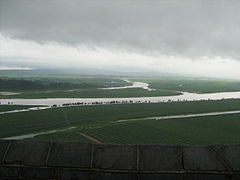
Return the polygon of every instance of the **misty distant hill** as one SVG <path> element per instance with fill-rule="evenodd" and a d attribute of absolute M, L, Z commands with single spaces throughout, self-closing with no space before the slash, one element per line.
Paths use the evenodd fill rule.
<path fill-rule="evenodd" d="M 82 88 L 97 87 L 93 85 L 85 83 L 79 84 L 72 83 L 66 82 L 57 82 L 45 80 L 32 80 L 14 79 L 0 79 L 0 90 L 3 91 L 7 91 L 26 90 L 39 90 L 58 89 L 69 89 L 78 88 Z"/>

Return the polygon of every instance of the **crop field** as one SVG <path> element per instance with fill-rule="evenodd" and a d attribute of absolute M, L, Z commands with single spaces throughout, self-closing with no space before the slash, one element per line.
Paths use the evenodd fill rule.
<path fill-rule="evenodd" d="M 84 133 L 106 143 L 152 143 L 183 144 L 233 143 L 240 143 L 239 133 L 240 129 L 240 118 L 239 114 L 229 115 L 176 119 L 163 120 L 159 121 L 153 120 L 118 123 L 115 121 L 137 118 L 141 118 L 157 116 L 174 115 L 228 111 L 240 109 L 240 100 L 220 100 L 218 101 L 179 102 L 148 104 L 129 104 L 113 105 L 91 106 L 84 106 L 57 108 L 35 111 L 7 114 L 0 115 L 0 138 L 5 138 L 33 133 L 44 132 L 61 129 L 66 129 L 70 127 L 76 127 L 74 129 L 53 133 L 36 136 L 34 139 L 49 140 L 73 141 L 88 142 L 93 142 L 85 137 L 79 133 Z"/>
<path fill-rule="evenodd" d="M 193 144 L 240 143 L 240 114 L 234 114 L 172 119 L 158 120 L 143 120 L 144 118 L 160 116 L 192 114 L 240 110 L 240 100 L 234 100 L 232 99 L 224 100 L 210 101 L 154 103 L 128 104 L 85 106 L 61 107 L 32 111 L 7 114 L 0 114 L 0 138 L 6 138 L 24 135 L 34 134 L 34 137 L 28 136 L 34 140 L 71 141 L 88 142 L 97 143 L 150 144 L 160 143 L 167 144 Z M 63 75 L 29 75 L 19 76 L 16 74 L 9 76 L 1 76 L 0 81 L 0 92 L 15 92 L 20 94 L 10 95 L 0 95 L 0 99 L 9 98 L 27 98 L 31 99 L 38 98 L 97 98 L 106 97 L 110 98 L 119 97 L 140 97 L 163 96 L 179 95 L 181 91 L 189 92 L 202 93 L 240 91 L 240 81 L 196 78 L 179 78 L 163 77 L 159 78 L 143 77 L 126 77 Z M 149 88 L 156 89 L 155 91 L 150 91 L 141 88 L 121 89 L 112 89 L 104 90 L 99 88 L 113 87 L 132 86 L 131 82 L 144 82 L 149 84 Z M 35 106 L 11 105 L 0 105 L 0 112 L 30 108 Z M 142 120 L 129 121 L 130 120 L 142 118 Z M 119 122 L 119 120 L 129 120 Z"/>
<path fill-rule="evenodd" d="M 30 108 L 35 106 L 26 105 L 22 106 L 24 105 L 19 106 L 21 105 L 0 105 L 0 112 L 2 112 L 14 110 L 18 110 Z"/>
<path fill-rule="evenodd" d="M 59 132 L 50 134 L 42 135 L 37 136 L 32 139 L 35 140 L 39 140 L 56 141 L 63 141 L 70 142 L 68 141 L 75 142 L 92 143 L 94 142 L 80 135 L 81 134 L 77 131 L 71 132 L 73 131 L 67 131 L 65 132 Z"/>
<path fill-rule="evenodd" d="M 130 144 L 197 144 L 199 145 L 216 143 L 217 144 L 223 144 L 240 143 L 240 114 L 236 114 L 234 115 L 225 115 L 210 117 L 202 117 L 192 118 L 178 119 L 158 120 L 160 121 L 153 120 L 149 120 L 134 122 L 119 123 L 103 127 L 90 129 L 83 131 L 87 134 L 98 139 L 103 142 L 111 143 Z"/>

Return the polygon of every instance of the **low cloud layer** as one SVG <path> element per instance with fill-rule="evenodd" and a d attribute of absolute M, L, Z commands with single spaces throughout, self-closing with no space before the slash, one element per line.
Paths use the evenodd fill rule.
<path fill-rule="evenodd" d="M 197 65 L 201 68 L 202 75 L 209 75 L 222 76 L 222 74 L 230 74 L 235 77 L 239 77 L 238 68 L 240 72 L 240 1 L 207 1 L 203 0 L 197 1 L 193 0 L 179 1 L 168 1 L 142 0 L 138 1 L 126 0 L 120 1 L 96 0 L 84 1 L 62 0 L 58 1 L 54 0 L 14 0 L 8 1 L 4 0 L 0 0 L 0 32 L 5 44 L 7 43 L 6 39 L 10 39 L 12 43 L 21 42 L 27 44 L 35 43 L 39 45 L 28 47 L 33 51 L 33 47 L 41 49 L 41 53 L 33 55 L 29 55 L 30 52 L 22 54 L 22 48 L 12 50 L 12 54 L 6 53 L 6 45 L 4 45 L 4 53 L 0 53 L 2 62 L 7 58 L 14 57 L 36 59 L 45 63 L 44 58 L 51 59 L 50 63 L 58 61 L 60 65 L 64 60 L 69 62 L 72 61 L 72 66 L 93 66 L 126 67 L 134 69 L 135 67 L 142 66 L 149 70 L 160 71 L 172 71 L 183 72 L 183 68 L 187 63 L 190 70 L 186 69 L 184 71 L 191 74 L 192 69 L 198 69 Z M 57 58 L 52 58 L 53 54 L 46 50 L 50 46 L 54 47 L 56 51 L 61 46 L 61 51 L 57 52 Z M 94 61 L 86 61 L 90 56 L 94 56 Z M 205 68 L 199 66 L 199 64 L 205 65 Z"/>
<path fill-rule="evenodd" d="M 33 68 L 25 67 L 9 66 L 0 66 L 0 70 L 7 70 L 5 71 L 14 70 L 33 70 Z"/>
<path fill-rule="evenodd" d="M 122 72 L 146 72 L 155 74 L 162 73 L 166 73 L 181 74 L 199 76 L 235 78 L 240 78 L 240 62 L 233 59 L 229 59 L 218 57 L 210 58 L 206 56 L 195 60 L 178 56 L 172 56 L 161 54 L 154 56 L 151 55 L 114 49 L 109 49 L 97 47 L 93 49 L 86 46 L 68 46 L 56 43 L 40 44 L 33 41 L 27 41 L 11 39 L 0 35 L 0 41 L 3 42 L 0 53 L 2 56 L 0 60 L 12 65 L 16 64 L 22 66 L 27 65 L 31 67 L 52 68 L 74 68 L 85 69 L 91 68 L 103 70 Z"/>

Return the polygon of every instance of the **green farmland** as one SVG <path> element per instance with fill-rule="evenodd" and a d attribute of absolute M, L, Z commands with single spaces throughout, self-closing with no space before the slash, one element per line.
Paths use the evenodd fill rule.
<path fill-rule="evenodd" d="M 201 145 L 206 144 L 210 144 L 214 143 L 219 144 L 240 143 L 240 135 L 239 131 L 240 123 L 240 114 L 235 115 L 224 115 L 212 117 L 203 117 L 193 118 L 161 120 L 158 121 L 154 120 L 150 120 L 134 122 L 129 122 L 116 124 L 99 128 L 88 129 L 84 131 L 91 136 L 96 138 L 104 142 L 110 143 L 143 144 L 196 144 Z"/>
<path fill-rule="evenodd" d="M 14 110 L 18 110 L 30 108 L 35 106 L 26 105 L 24 106 L 16 105 L 0 105 L 0 112 L 2 112 Z"/>
<path fill-rule="evenodd" d="M 228 111 L 240 109 L 240 100 L 221 100 L 219 101 L 180 102 L 148 104 L 129 104 L 113 105 L 68 107 L 62 108 L 53 108 L 44 110 L 7 114 L 0 115 L 0 138 L 5 138 L 9 137 L 49 131 L 54 130 L 61 130 L 63 131 L 53 133 L 35 136 L 34 139 L 47 140 L 74 141 L 89 142 L 93 141 L 83 136 L 80 133 L 88 135 L 104 143 L 154 143 L 177 144 L 203 144 L 226 143 L 240 143 L 240 115 L 238 114 L 216 116 L 175 119 L 162 120 L 156 121 L 157 120 L 132 121 L 121 123 L 115 121 L 137 118 L 141 118 L 157 116 L 174 115 Z M 76 127 L 73 129 L 66 129 L 70 127 Z"/>
<path fill-rule="evenodd" d="M 146 78 L 131 78 L 128 80 L 135 81 L 141 81 L 145 82 L 149 84 L 151 89 L 152 88 L 162 90 L 178 91 L 191 92 L 204 93 L 225 92 L 236 91 L 240 91 L 240 81 L 238 80 L 225 80 L 213 79 L 193 78 L 148 78 L 144 77 Z"/>
<path fill-rule="evenodd" d="M 227 144 L 236 143 L 240 143 L 240 114 L 234 114 L 198 117 L 172 119 L 158 120 L 145 120 L 127 121 L 119 123 L 118 120 L 126 120 L 169 115 L 180 115 L 240 110 L 240 100 L 230 100 L 186 102 L 174 102 L 162 103 L 101 105 L 93 106 L 85 106 L 63 107 L 53 108 L 42 110 L 5 114 L 0 114 L 0 138 L 6 138 L 25 135 L 29 138 L 40 140 L 63 141 L 74 141 L 99 143 L 154 144 L 158 143 L 167 144 L 212 144 L 223 143 Z M 23 98 L 31 99 L 40 98 L 97 98 L 106 97 L 110 98 L 129 97 L 143 97 L 164 96 L 179 95 L 181 91 L 187 92 L 204 93 L 223 92 L 240 91 L 240 81 L 232 80 L 224 80 L 196 78 L 160 77 L 156 78 L 146 77 L 123 77 L 97 76 L 63 75 L 25 75 L 18 76 L 13 74 L 8 76 L 2 76 L 0 79 L 0 92 L 15 92 L 20 94 L 10 95 L 0 95 L 0 99 Z M 99 88 L 131 86 L 132 82 L 144 82 L 149 84 L 149 88 L 155 89 L 155 91 L 150 91 L 141 88 L 121 89 L 112 89 L 104 90 Z M 0 105 L 0 112 L 30 108 L 35 106 Z"/>
<path fill-rule="evenodd" d="M 144 77 L 140 78 L 126 77 L 116 77 L 112 78 L 108 77 L 86 76 L 74 76 L 60 75 L 58 76 L 50 75 L 36 77 L 28 76 L 22 76 L 0 77 L 0 92 L 9 91 L 17 92 L 18 94 L 9 96 L 5 95 L 0 95 L 0 99 L 7 98 L 27 98 L 31 99 L 38 98 L 95 98 L 106 97 L 110 98 L 115 97 L 140 97 L 163 96 L 180 95 L 179 91 L 189 92 L 206 93 L 240 91 L 240 81 L 232 80 L 201 79 L 197 78 L 169 78 L 165 77 L 159 78 L 148 78 Z M 132 82 L 145 82 L 149 84 L 149 88 L 157 89 L 154 91 L 149 91 L 139 88 L 125 89 L 103 90 L 98 88 L 128 86 L 132 84 L 123 80 L 126 79 Z"/>
<path fill-rule="evenodd" d="M 20 91 L 20 94 L 9 96 L 1 96 L 0 94 L 0 98 L 17 98 L 15 99 L 24 98 L 30 99 L 41 98 L 93 98 L 106 97 L 110 98 L 117 97 L 134 97 L 155 96 L 164 96 L 179 95 L 182 93 L 176 92 L 170 92 L 166 90 L 147 91 L 139 88 L 125 89 L 105 90 L 93 88 L 88 89 L 84 88 L 86 89 L 78 89 L 73 91 L 61 90 L 55 90 L 35 91 Z"/>

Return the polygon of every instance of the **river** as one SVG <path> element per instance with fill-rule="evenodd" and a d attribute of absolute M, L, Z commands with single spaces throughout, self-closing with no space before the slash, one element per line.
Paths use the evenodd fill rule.
<path fill-rule="evenodd" d="M 114 104 L 123 103 L 150 103 L 167 102 L 172 101 L 170 102 L 185 101 L 192 101 L 211 100 L 232 99 L 240 99 L 240 93 L 239 91 L 237 92 L 228 92 L 208 93 L 200 94 L 196 93 L 182 92 L 182 94 L 180 95 L 168 96 L 146 97 L 140 97 L 118 98 L 55 98 L 33 99 L 0 99 L 0 103 L 3 105 L 11 104 L 18 105 L 34 105 L 38 106 L 42 105 L 51 106 L 55 105 L 62 106 L 63 104 L 76 105 L 81 105 L 79 104 L 88 105 L 108 104 L 110 103 Z"/>
<path fill-rule="evenodd" d="M 150 91 L 155 91 L 156 89 L 149 88 L 149 84 L 144 82 L 133 82 L 131 86 L 114 87 L 103 88 L 99 88 L 99 89 L 106 90 L 123 89 L 134 88 L 139 88 Z M 126 82 L 131 83 L 131 82 L 127 80 L 123 80 Z"/>
<path fill-rule="evenodd" d="M 179 95 L 168 96 L 146 97 L 140 97 L 118 98 L 54 98 L 32 99 L 0 99 L 0 104 L 3 105 L 13 104 L 14 105 L 20 105 L 53 106 L 61 106 L 66 105 L 64 106 L 77 105 L 89 105 L 110 104 L 133 103 L 151 103 L 166 102 L 189 101 L 213 100 L 230 99 L 240 99 L 240 91 L 236 91 L 238 92 L 226 92 L 208 93 L 204 93 L 200 94 L 198 93 L 180 92 L 183 94 Z M 145 89 L 149 91 L 156 90 L 154 89 L 149 88 L 149 84 L 144 82 L 133 82 L 131 86 L 101 88 L 99 88 L 103 90 L 114 89 L 139 88 Z M 127 80 L 126 80 L 123 80 L 129 83 L 131 82 Z"/>

